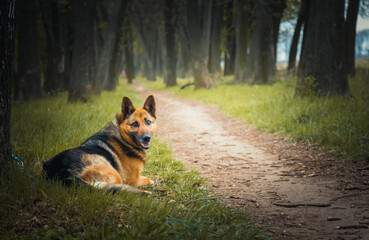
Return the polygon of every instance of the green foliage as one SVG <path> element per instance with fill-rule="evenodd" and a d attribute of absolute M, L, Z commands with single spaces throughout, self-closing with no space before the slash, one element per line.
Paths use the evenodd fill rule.
<path fill-rule="evenodd" d="M 317 94 L 316 89 L 318 85 L 318 84 L 313 76 L 310 75 L 303 80 L 303 83 L 301 83 L 297 85 L 298 89 L 299 90 L 297 90 L 300 96 L 308 96 L 312 97 L 317 96 L 319 95 L 319 91 Z"/>
<path fill-rule="evenodd" d="M 42 178 L 41 164 L 59 152 L 78 145 L 114 118 L 115 114 L 119 112 L 122 96 L 129 96 L 137 108 L 143 101 L 135 97 L 135 93 L 129 90 L 126 85 L 121 85 L 115 92 L 104 92 L 100 98 L 92 97 L 87 104 L 79 103 L 67 104 L 67 98 L 65 94 L 43 100 L 13 104 L 11 127 L 13 152 L 25 162 L 25 168 L 22 173 L 16 166 L 9 174 L 11 179 L 0 181 L 0 238 L 19 239 L 182 239 L 210 239 L 214 238 L 227 239 L 263 239 L 267 235 L 264 230 L 253 225 L 248 214 L 242 210 L 230 209 L 207 189 L 206 181 L 195 171 L 187 169 L 182 162 L 173 158 L 171 150 L 161 140 L 155 140 L 148 152 L 148 161 L 143 174 L 158 182 L 158 187 L 146 189 L 152 192 L 152 196 L 143 196 L 132 193 L 118 193 L 114 195 L 94 188 L 63 187 L 59 182 L 49 182 Z"/>
<path fill-rule="evenodd" d="M 317 143 L 337 156 L 354 161 L 369 161 L 369 105 L 368 86 L 369 70 L 359 69 L 355 78 L 350 79 L 350 87 L 354 98 L 338 96 L 327 98 L 320 98 L 312 96 L 301 98 L 293 98 L 294 90 L 293 78 L 285 79 L 277 79 L 275 85 L 242 85 L 234 84 L 230 81 L 218 84 L 215 88 L 209 90 L 201 89 L 194 91 L 192 86 L 180 91 L 178 87 L 166 88 L 176 94 L 184 97 L 197 99 L 207 103 L 217 104 L 228 115 L 234 117 L 265 131 L 274 132 L 291 137 L 292 142 L 296 140 L 311 143 Z M 156 89 L 166 89 L 162 83 L 148 83 L 149 88 Z M 180 87 L 190 80 L 184 79 L 179 81 Z M 308 79 L 310 84 L 314 86 L 314 79 Z"/>

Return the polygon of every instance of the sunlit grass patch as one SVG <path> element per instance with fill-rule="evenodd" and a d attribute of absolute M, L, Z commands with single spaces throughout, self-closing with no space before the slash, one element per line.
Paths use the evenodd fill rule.
<path fill-rule="evenodd" d="M 136 98 L 136 93 L 128 89 L 127 85 L 121 84 L 115 92 L 103 92 L 102 97 L 91 97 L 87 103 L 78 103 L 68 104 L 66 93 L 47 99 L 13 104 L 11 126 L 13 152 L 25 162 L 25 168 L 23 172 L 16 168 L 10 172 L 10 181 L 0 181 L 0 238 L 57 239 L 205 239 L 213 238 L 228 239 L 261 239 L 266 237 L 265 229 L 254 226 L 248 213 L 239 209 L 230 209 L 220 200 L 208 190 L 206 180 L 196 171 L 190 170 L 180 161 L 172 157 L 171 149 L 159 139 L 155 140 L 147 154 L 148 161 L 143 174 L 158 182 L 158 187 L 146 189 L 153 192 L 151 196 L 143 196 L 132 193 L 119 193 L 114 195 L 92 188 L 63 187 L 59 182 L 49 182 L 43 179 L 41 171 L 41 163 L 67 148 L 76 147 L 114 118 L 115 114 L 120 111 L 122 96 L 128 96 L 136 107 L 141 107 L 144 100 Z"/>
<path fill-rule="evenodd" d="M 161 82 L 147 82 L 147 86 L 151 89 L 164 90 L 169 90 L 180 96 L 200 100 L 206 103 L 217 104 L 228 115 L 234 117 L 265 131 L 274 132 L 288 136 L 293 140 L 319 144 L 327 150 L 339 156 L 352 160 L 364 160 L 369 161 L 369 97 L 366 84 L 369 77 L 368 71 L 359 68 L 356 78 L 350 79 L 351 92 L 355 98 L 344 97 L 320 98 L 311 97 L 307 98 L 293 98 L 294 90 L 293 78 L 278 79 L 274 85 L 248 85 L 232 84 L 232 79 L 227 79 L 217 83 L 214 88 L 194 90 L 193 85 L 182 90 L 178 88 L 192 79 L 180 79 L 177 87 L 166 88 Z"/>

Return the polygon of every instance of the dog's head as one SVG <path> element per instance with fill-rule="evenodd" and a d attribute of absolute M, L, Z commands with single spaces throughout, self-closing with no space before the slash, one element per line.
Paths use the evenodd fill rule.
<path fill-rule="evenodd" d="M 146 100 L 144 104 L 142 109 L 136 109 L 129 98 L 124 97 L 122 101 L 121 112 L 115 116 L 119 125 L 121 135 L 128 143 L 132 145 L 146 150 L 150 148 L 150 144 L 155 134 L 157 129 L 156 122 L 156 106 L 154 98 L 151 94 Z"/>

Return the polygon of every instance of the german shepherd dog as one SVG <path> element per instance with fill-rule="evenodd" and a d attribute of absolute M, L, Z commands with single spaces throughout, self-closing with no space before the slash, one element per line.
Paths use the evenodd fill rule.
<path fill-rule="evenodd" d="M 130 99 L 126 97 L 123 98 L 120 113 L 116 115 L 115 119 L 89 138 L 78 147 L 59 153 L 48 161 L 43 163 L 43 169 L 46 174 L 47 179 L 54 179 L 61 180 L 64 184 L 70 186 L 74 181 L 77 186 L 82 185 L 91 185 L 99 188 L 103 188 L 114 192 L 124 190 L 134 192 L 145 193 L 136 187 L 154 184 L 154 182 L 148 178 L 141 175 L 146 159 L 146 150 L 150 148 L 150 144 L 157 130 L 156 122 L 156 107 L 154 98 L 151 94 L 146 100 L 142 109 L 135 109 Z"/>

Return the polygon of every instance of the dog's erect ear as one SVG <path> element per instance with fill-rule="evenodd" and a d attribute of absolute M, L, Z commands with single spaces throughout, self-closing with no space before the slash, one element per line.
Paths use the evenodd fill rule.
<path fill-rule="evenodd" d="M 135 107 L 133 105 L 131 101 L 128 97 L 123 97 L 122 103 L 121 110 L 123 114 L 123 120 L 127 118 L 135 111 Z"/>
<path fill-rule="evenodd" d="M 153 96 L 154 95 L 150 95 L 146 100 L 143 106 L 143 110 L 144 109 L 149 113 L 155 118 L 156 118 L 156 107 L 155 100 Z"/>

